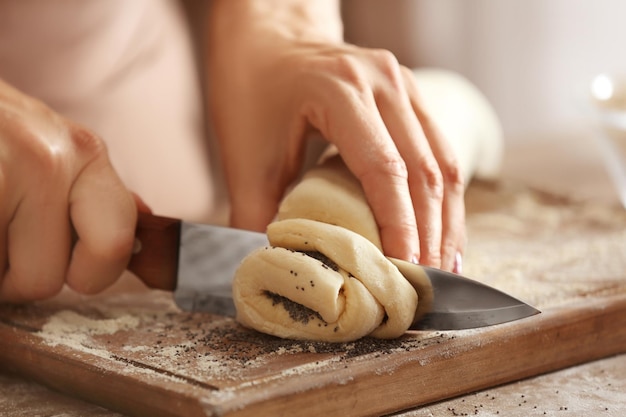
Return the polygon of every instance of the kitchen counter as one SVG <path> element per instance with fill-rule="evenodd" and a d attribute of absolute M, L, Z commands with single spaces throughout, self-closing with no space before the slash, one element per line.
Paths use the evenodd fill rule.
<path fill-rule="evenodd" d="M 626 355 L 618 355 L 497 387 L 396 414 L 401 416 L 478 415 L 592 415 L 622 416 L 626 411 Z M 608 205 L 617 205 L 617 198 L 602 167 L 600 156 L 588 138 L 573 140 L 529 143 L 509 149 L 505 163 L 504 177 L 548 192 L 552 192 L 578 200 L 591 200 Z M 53 392 L 42 386 L 8 374 L 0 374 L 0 411 L 7 416 L 57 415 L 70 416 L 115 416 L 120 415 L 94 405 Z M 537 354 L 541 353 L 541 346 L 537 346 Z"/>

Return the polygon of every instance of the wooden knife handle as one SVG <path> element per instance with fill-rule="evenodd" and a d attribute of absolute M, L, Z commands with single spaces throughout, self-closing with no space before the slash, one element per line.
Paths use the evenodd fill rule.
<path fill-rule="evenodd" d="M 134 253 L 127 268 L 136 275 L 148 286 L 152 288 L 172 291 L 176 288 L 181 220 L 157 216 L 147 213 L 139 212 L 136 230 L 136 237 Z"/>

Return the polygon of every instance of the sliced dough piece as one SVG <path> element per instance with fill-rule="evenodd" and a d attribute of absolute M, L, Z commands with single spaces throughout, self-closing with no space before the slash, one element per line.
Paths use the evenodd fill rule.
<path fill-rule="evenodd" d="M 237 309 L 237 320 L 244 325 L 266 333 L 285 338 L 322 340 L 332 342 L 351 341 L 367 335 L 382 338 L 394 338 L 403 334 L 412 322 L 417 304 L 417 295 L 414 289 L 373 244 L 361 236 L 344 228 L 316 221 L 303 219 L 292 219 L 273 223 L 268 228 L 268 238 L 275 247 L 258 249 L 246 258 L 236 273 L 234 288 L 234 297 Z M 302 252 L 319 253 L 330 260 L 330 266 Z"/>

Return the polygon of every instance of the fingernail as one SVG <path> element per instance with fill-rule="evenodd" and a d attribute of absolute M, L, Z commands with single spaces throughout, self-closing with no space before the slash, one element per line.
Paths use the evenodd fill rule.
<path fill-rule="evenodd" d="M 463 269 L 463 261 L 462 256 L 460 252 L 457 252 L 455 256 L 455 261 L 454 265 L 453 272 L 457 274 L 461 274 Z"/>
<path fill-rule="evenodd" d="M 419 260 L 417 256 L 415 255 L 414 254 L 410 260 L 410 262 L 414 264 L 418 264 L 419 262 Z"/>

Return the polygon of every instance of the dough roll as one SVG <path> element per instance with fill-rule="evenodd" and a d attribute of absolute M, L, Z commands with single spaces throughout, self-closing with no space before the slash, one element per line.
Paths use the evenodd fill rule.
<path fill-rule="evenodd" d="M 422 104 L 445 138 L 454 152 L 467 185 L 473 177 L 483 179 L 495 179 L 500 172 L 504 146 L 502 127 L 494 109 L 479 89 L 460 74 L 451 71 L 434 68 L 422 68 L 413 70 Z"/>
<path fill-rule="evenodd" d="M 348 169 L 343 161 L 337 154 L 328 158 L 322 163 L 314 167 L 305 174 L 303 178 L 285 197 L 278 208 L 277 220 L 304 218 L 341 226 L 350 230 L 366 238 L 382 251 L 382 246 L 377 224 L 360 183 Z"/>
<path fill-rule="evenodd" d="M 342 227 L 308 219 L 292 219 L 276 222 L 270 225 L 267 232 L 271 247 L 258 249 L 245 259 L 237 272 L 233 288 L 237 311 L 237 320 L 243 325 L 283 338 L 319 340 L 333 342 L 351 341 L 367 335 L 382 338 L 394 338 L 403 334 L 413 321 L 417 305 L 417 294 L 408 282 L 375 245 L 360 235 Z"/>

